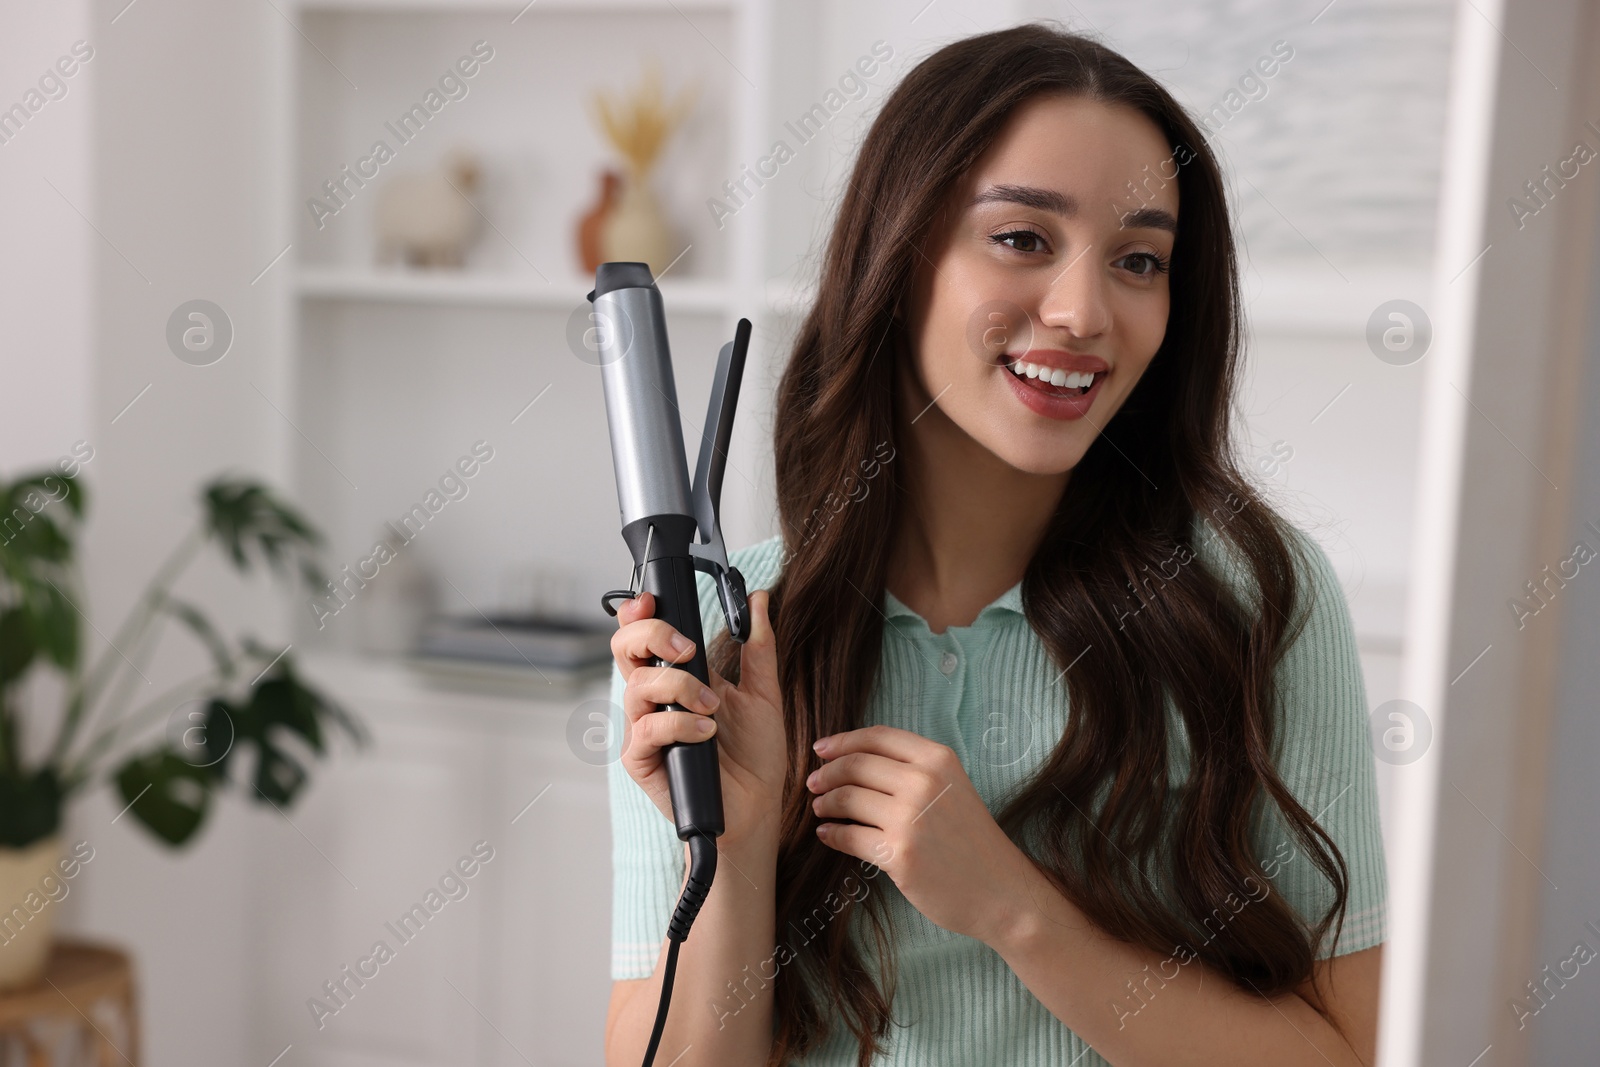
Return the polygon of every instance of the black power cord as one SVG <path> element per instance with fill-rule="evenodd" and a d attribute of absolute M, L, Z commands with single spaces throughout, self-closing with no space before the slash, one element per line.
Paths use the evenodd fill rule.
<path fill-rule="evenodd" d="M 667 1017 L 680 945 L 684 941 L 710 890 L 716 869 L 718 856 L 715 838 L 704 835 L 693 835 L 688 838 L 690 853 L 690 869 L 686 883 L 668 927 L 669 948 L 665 962 L 660 1000 L 654 1025 L 642 1067 L 652 1067 Z"/>

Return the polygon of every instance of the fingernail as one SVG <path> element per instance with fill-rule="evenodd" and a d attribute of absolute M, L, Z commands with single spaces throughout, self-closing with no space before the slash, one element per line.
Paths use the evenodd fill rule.
<path fill-rule="evenodd" d="M 720 704 L 720 700 L 710 688 L 703 686 L 700 695 L 700 700 L 703 705 L 709 708 L 714 708 Z"/>
<path fill-rule="evenodd" d="M 806 786 L 809 788 L 814 788 L 816 784 L 819 774 L 818 772 L 812 772 L 806 780 Z"/>
<path fill-rule="evenodd" d="M 708 734 L 714 729 L 714 722 L 707 718 L 699 718 L 696 722 L 695 727 L 697 731 L 702 734 Z"/>
<path fill-rule="evenodd" d="M 680 634 L 674 633 L 670 642 L 675 651 L 681 654 L 686 652 L 692 647 L 692 643 Z"/>
<path fill-rule="evenodd" d="M 813 746 L 814 751 L 820 754 L 826 750 L 828 746 L 828 738 L 821 738 L 816 741 Z"/>

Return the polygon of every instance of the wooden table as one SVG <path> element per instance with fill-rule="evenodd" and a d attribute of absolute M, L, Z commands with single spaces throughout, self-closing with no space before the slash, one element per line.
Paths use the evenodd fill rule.
<path fill-rule="evenodd" d="M 138 1067 L 138 1023 L 135 986 L 130 959 L 125 953 L 108 945 L 57 937 L 42 977 L 35 985 L 0 992 L 0 1057 L 7 1056 L 14 1042 L 19 1041 L 26 1052 L 28 1067 L 51 1067 L 64 1044 L 75 1061 L 85 1047 L 92 1052 L 94 1067 Z"/>

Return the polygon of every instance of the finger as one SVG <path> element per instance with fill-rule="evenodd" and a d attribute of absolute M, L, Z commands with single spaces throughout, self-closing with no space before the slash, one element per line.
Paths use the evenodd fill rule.
<path fill-rule="evenodd" d="M 927 766 L 937 765 L 954 753 L 949 747 L 908 730 L 878 724 L 820 738 L 814 745 L 814 750 L 825 759 L 834 759 L 849 752 L 871 752 L 904 762 Z"/>
<path fill-rule="evenodd" d="M 893 798 L 881 792 L 855 785 L 845 785 L 822 794 L 812 800 L 812 808 L 815 814 L 824 819 L 844 819 L 884 829 L 897 815 Z"/>
<path fill-rule="evenodd" d="M 628 721 L 635 724 L 641 716 L 647 716 L 663 705 L 674 704 L 685 710 L 706 715 L 710 715 L 720 702 L 711 691 L 692 674 L 679 668 L 641 665 L 628 677 L 623 694 L 623 708 Z"/>
<path fill-rule="evenodd" d="M 695 654 L 695 644 L 666 621 L 646 617 L 638 619 L 620 628 L 612 637 L 610 643 L 614 659 L 625 678 L 638 666 L 652 663 L 658 659 L 670 664 L 685 663 Z"/>
<path fill-rule="evenodd" d="M 616 613 L 619 629 L 639 619 L 653 617 L 656 608 L 654 596 L 647 591 L 641 591 L 632 598 L 616 603 Z"/>
<path fill-rule="evenodd" d="M 764 589 L 753 592 L 748 599 L 751 617 L 750 636 L 741 649 L 740 666 L 740 689 L 762 698 L 775 706 L 782 706 L 779 698 L 774 631 L 771 624 L 769 612 L 770 592 Z"/>
<path fill-rule="evenodd" d="M 633 598 L 621 602 L 617 605 L 618 633 L 613 635 L 611 643 L 614 658 L 625 676 L 640 662 L 649 662 L 652 657 L 663 659 L 672 663 L 684 662 L 694 655 L 694 644 L 663 620 L 649 627 L 650 639 L 640 644 L 628 627 L 636 622 L 653 618 L 656 607 L 654 595 L 647 591 L 642 591 Z M 666 627 L 668 653 L 660 646 L 660 627 Z M 673 642 L 674 637 L 681 638 L 681 646 Z M 632 657 L 627 657 L 625 650 L 633 653 Z"/>
<path fill-rule="evenodd" d="M 691 743 L 703 741 L 713 736 L 716 731 L 715 719 L 689 712 L 677 711 L 660 711 L 645 716 L 632 727 L 627 758 L 636 762 L 647 763 L 659 758 L 659 750 L 672 743 L 683 742 Z"/>
<path fill-rule="evenodd" d="M 819 823 L 817 830 L 818 839 L 829 847 L 881 867 L 883 858 L 891 854 L 892 850 L 887 843 L 887 836 L 884 831 L 875 827 L 832 822 Z"/>
<path fill-rule="evenodd" d="M 891 796 L 900 795 L 915 783 L 911 777 L 916 772 L 912 765 L 873 753 L 853 752 L 826 762 L 806 779 L 806 786 L 811 792 L 820 794 L 848 785 L 863 786 Z"/>

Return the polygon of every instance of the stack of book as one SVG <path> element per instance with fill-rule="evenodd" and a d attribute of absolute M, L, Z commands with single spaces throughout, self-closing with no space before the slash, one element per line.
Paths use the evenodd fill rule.
<path fill-rule="evenodd" d="M 458 682 L 483 682 L 492 679 L 516 689 L 521 684 L 537 688 L 578 686 L 607 675 L 612 661 L 610 641 L 617 627 L 608 620 L 601 621 L 532 615 L 469 616 L 465 617 L 436 617 L 424 625 L 415 654 L 409 659 L 413 666 L 442 680 Z"/>

